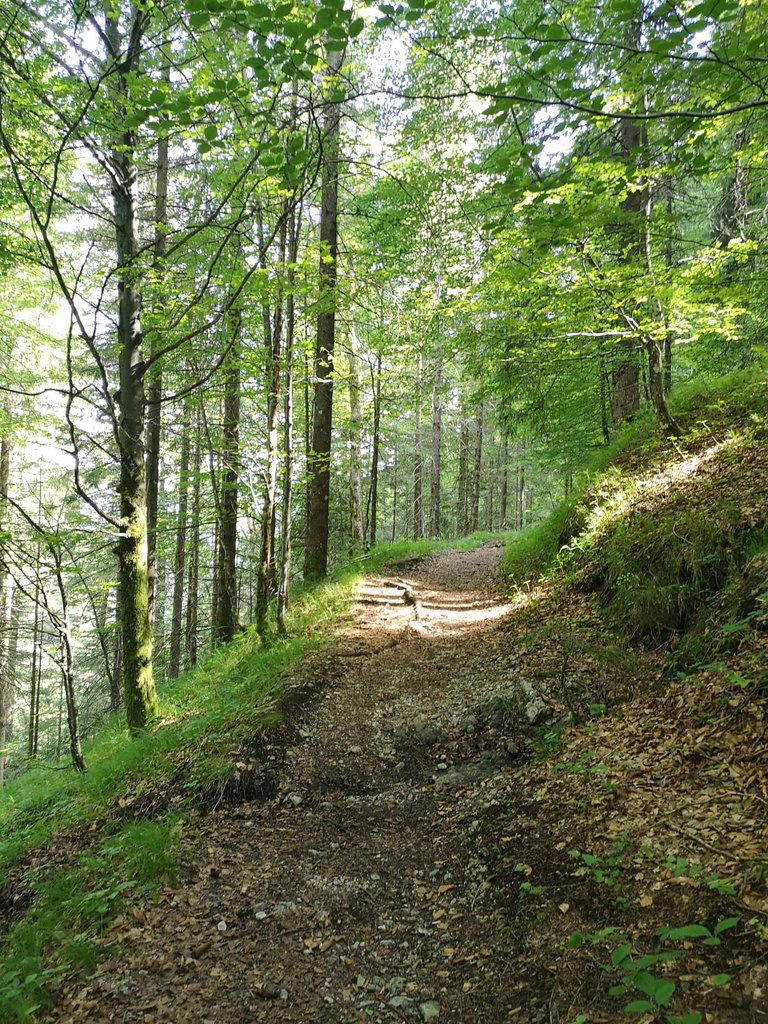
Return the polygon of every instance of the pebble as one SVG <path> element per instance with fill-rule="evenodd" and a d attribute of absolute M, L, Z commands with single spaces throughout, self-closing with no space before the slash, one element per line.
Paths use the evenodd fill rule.
<path fill-rule="evenodd" d="M 388 1000 L 388 1005 L 395 1009 L 404 1009 L 413 1004 L 413 1000 L 407 996 L 403 995 L 396 995 Z"/>
<path fill-rule="evenodd" d="M 425 1024 L 438 1020 L 440 1013 L 440 1004 L 435 1001 L 427 1001 L 419 1005 L 419 1012 L 424 1023 Z"/>
<path fill-rule="evenodd" d="M 293 792 L 286 795 L 285 802 L 297 807 L 303 803 L 302 795 L 296 792 Z"/>

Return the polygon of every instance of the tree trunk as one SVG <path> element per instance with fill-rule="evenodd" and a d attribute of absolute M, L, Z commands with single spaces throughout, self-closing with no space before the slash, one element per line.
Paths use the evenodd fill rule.
<path fill-rule="evenodd" d="M 11 738 L 13 722 L 16 674 L 16 660 L 18 633 L 19 601 L 18 591 L 14 588 L 10 580 L 6 580 L 0 598 L 2 605 L 2 622 L 0 622 L 2 651 L 0 658 L 0 789 L 4 784 L 7 759 L 4 748 Z"/>
<path fill-rule="evenodd" d="M 120 470 L 120 511 L 122 527 L 118 548 L 121 604 L 123 690 L 129 728 L 134 733 L 142 731 L 157 715 L 157 701 L 153 676 L 149 583 L 144 435 L 145 420 L 144 369 L 140 320 L 141 299 L 138 286 L 138 169 L 134 160 L 136 140 L 134 130 L 126 129 L 115 138 L 111 153 L 118 291 L 117 321 L 119 377 L 119 412 L 118 431 Z M 114 68 L 118 123 L 125 114 L 125 99 L 136 71 L 134 64 L 138 55 L 128 50 L 125 55 L 117 17 L 110 15 L 106 21 L 106 35 Z"/>
<path fill-rule="evenodd" d="M 147 441 L 146 464 L 147 492 L 148 572 L 150 620 L 154 621 L 156 582 L 158 512 L 160 484 L 160 463 L 162 420 L 162 375 L 160 364 L 156 363 L 150 372 L 147 390 Z M 153 269 L 156 287 L 161 288 L 167 244 L 167 209 L 169 174 L 169 144 L 167 131 L 168 117 L 162 115 L 160 134 L 158 140 L 155 173 L 155 183 Z M 154 302 L 153 317 L 156 323 L 151 335 L 150 356 L 154 355 L 157 345 L 163 304 L 161 300 Z M 162 80 L 166 85 L 170 85 L 170 61 L 166 61 L 162 73 Z M 158 635 L 162 634 L 162 627 L 156 631 Z M 166 40 L 165 49 L 169 46 Z"/>
<path fill-rule="evenodd" d="M 525 482 L 525 467 L 521 463 L 518 468 L 516 506 L 516 529 L 521 530 L 524 525 L 524 504 Z"/>
<path fill-rule="evenodd" d="M 0 787 L 3 783 L 5 763 L 4 747 L 8 737 L 12 687 L 9 676 L 11 623 L 11 607 L 12 589 L 6 565 L 6 543 L 3 537 L 3 533 L 10 533 L 8 493 L 10 474 L 11 440 L 4 436 L 0 442 Z M 8 414 L 7 402 L 2 412 Z"/>
<path fill-rule="evenodd" d="M 499 510 L 499 528 L 506 531 L 507 525 L 508 485 L 508 460 L 509 456 L 508 447 L 508 439 L 505 435 L 502 444 L 500 459 L 501 459 L 501 476 Z"/>
<path fill-rule="evenodd" d="M 39 589 L 36 587 L 33 624 L 31 670 L 27 754 L 30 759 L 36 758 L 38 753 L 39 733 L 40 688 L 42 672 L 42 624 L 39 607 Z"/>
<path fill-rule="evenodd" d="M 282 201 L 278 234 L 278 252 L 277 285 L 275 298 L 274 319 L 270 334 L 264 338 L 267 350 L 268 384 L 267 421 L 267 463 L 261 526 L 261 544 L 256 603 L 256 623 L 259 634 L 264 638 L 266 634 L 271 584 L 274 566 L 275 509 L 278 469 L 279 419 L 284 305 L 282 281 L 285 273 L 287 234 L 287 221 L 289 214 L 288 200 L 285 196 Z"/>
<path fill-rule="evenodd" d="M 190 420 L 190 401 L 188 397 L 184 402 L 181 427 L 182 435 L 178 484 L 179 495 L 178 500 L 175 549 L 174 553 L 172 610 L 168 674 L 170 678 L 176 678 L 180 673 L 183 626 L 183 606 L 186 562 L 187 518 L 189 482 L 190 444 L 191 425 Z"/>
<path fill-rule="evenodd" d="M 421 353 L 417 353 L 417 365 L 414 432 L 414 463 L 413 486 L 413 539 L 421 539 L 424 535 L 423 480 L 423 467 L 421 419 L 422 358 Z"/>
<path fill-rule="evenodd" d="M 458 486 L 457 515 L 457 528 L 459 536 L 465 536 L 468 531 L 469 483 L 469 462 L 470 430 L 469 423 L 465 415 L 462 415 L 459 444 L 459 463 Z"/>
<path fill-rule="evenodd" d="M 277 602 L 276 621 L 278 635 L 283 636 L 287 635 L 286 622 L 286 611 L 289 603 L 292 550 L 293 466 L 294 458 L 294 387 L 293 374 L 295 323 L 295 266 L 297 261 L 302 208 L 291 212 L 288 230 L 288 255 L 286 317 L 284 408 L 284 459 L 281 520 L 281 560 Z"/>
<path fill-rule="evenodd" d="M 434 539 L 439 538 L 441 534 L 441 487 L 442 403 L 443 373 L 442 357 L 438 355 L 435 362 L 432 392 L 432 426 L 431 449 L 431 480 L 430 503 L 430 536 Z"/>
<path fill-rule="evenodd" d="M 322 193 L 320 217 L 320 310 L 318 314 L 315 356 L 315 379 L 311 450 L 308 454 L 308 468 L 307 523 L 304 574 L 305 580 L 317 580 L 326 576 L 328 563 L 330 476 L 333 398 L 333 368 L 335 337 L 335 314 L 338 246 L 338 177 L 341 104 L 330 102 L 326 107 L 322 137 Z M 330 43 L 326 51 L 329 78 L 338 75 L 345 53 L 330 48 Z"/>
<path fill-rule="evenodd" d="M 371 549 L 376 545 L 378 532 L 378 505 L 380 446 L 381 420 L 381 379 L 382 357 L 380 351 L 377 355 L 374 388 L 373 431 L 369 498 L 370 502 L 370 529 L 368 537 L 368 545 Z"/>
<path fill-rule="evenodd" d="M 361 373 L 359 353 L 359 343 L 353 326 L 350 331 L 348 354 L 350 417 L 350 465 L 349 488 L 350 526 L 350 554 L 354 555 L 362 551 L 365 544 L 361 490 L 361 444 L 362 432 Z"/>
<path fill-rule="evenodd" d="M 475 438 L 472 491 L 470 532 L 477 532 L 479 525 L 479 517 L 482 467 L 483 435 L 484 426 L 483 421 L 483 404 L 481 401 L 476 414 L 475 427 Z"/>
<path fill-rule="evenodd" d="M 192 476 L 192 499 L 189 529 L 189 548 L 190 552 L 188 573 L 185 633 L 185 666 L 191 668 L 197 664 L 198 654 L 198 643 L 197 639 L 198 625 L 199 559 L 200 537 L 202 454 L 201 402 L 203 396 L 198 396 L 196 407 L 195 441 Z"/>
<path fill-rule="evenodd" d="M 242 326 L 242 313 L 237 303 L 230 311 L 232 330 L 232 344 L 225 363 L 224 374 L 222 467 L 219 495 L 217 562 L 218 585 L 212 629 L 212 638 L 214 646 L 233 640 L 238 627 L 237 579 L 236 572 L 239 464 L 240 391 L 240 341 Z"/>

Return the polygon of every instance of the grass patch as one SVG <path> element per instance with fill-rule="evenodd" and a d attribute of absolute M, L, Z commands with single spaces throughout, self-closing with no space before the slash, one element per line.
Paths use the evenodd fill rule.
<path fill-rule="evenodd" d="M 680 640 L 675 658 L 677 669 L 710 658 L 725 646 L 724 631 L 732 637 L 747 626 L 768 586 L 765 570 L 768 506 L 766 499 L 766 386 L 753 372 L 679 390 L 673 403 L 674 414 L 685 427 L 683 437 L 666 438 L 651 417 L 643 416 L 627 426 L 586 468 L 574 497 L 556 508 L 546 520 L 512 537 L 505 555 L 504 570 L 517 587 L 548 570 L 561 585 L 598 591 L 606 620 L 626 635 L 657 646 Z"/>

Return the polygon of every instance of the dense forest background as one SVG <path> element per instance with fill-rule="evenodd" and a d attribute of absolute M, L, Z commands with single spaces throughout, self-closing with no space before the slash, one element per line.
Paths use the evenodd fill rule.
<path fill-rule="evenodd" d="M 648 413 L 672 439 L 678 429 L 666 396 L 687 384 L 765 363 L 768 85 L 765 8 L 740 0 L 680 4 L 617 0 L 589 4 L 412 2 L 353 10 L 334 0 L 311 5 L 243 0 L 190 0 L 185 4 L 3 1 L 0 10 L 0 437 L 0 782 L 36 758 L 67 757 L 84 768 L 81 741 L 123 707 L 134 732 L 156 716 L 155 687 L 255 622 L 265 644 L 285 627 L 291 588 L 386 540 L 525 529 L 558 503 L 623 422 Z"/>

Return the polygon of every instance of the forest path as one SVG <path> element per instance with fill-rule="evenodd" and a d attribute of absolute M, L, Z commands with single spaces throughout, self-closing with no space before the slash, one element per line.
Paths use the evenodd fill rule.
<path fill-rule="evenodd" d="M 550 1020 L 543 987 L 514 948 L 513 921 L 491 881 L 495 866 L 477 839 L 507 801 L 515 753 L 494 714 L 496 694 L 516 687 L 516 646 L 508 631 L 510 606 L 501 599 L 498 573 L 503 547 L 492 543 L 472 552 L 447 551 L 392 569 L 386 577 L 364 580 L 352 623 L 330 650 L 300 667 L 297 682 L 319 690 L 285 727 L 272 752 L 280 763 L 277 786 L 268 799 L 219 808 L 194 820 L 184 831 L 183 880 L 156 899 L 135 903 L 113 932 L 116 951 L 93 980 L 61 996 L 53 1021 L 188 1024 L 403 1022 L 497 1024 L 509 1020 Z"/>

